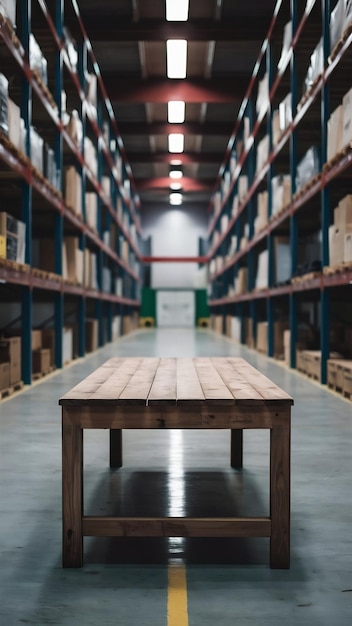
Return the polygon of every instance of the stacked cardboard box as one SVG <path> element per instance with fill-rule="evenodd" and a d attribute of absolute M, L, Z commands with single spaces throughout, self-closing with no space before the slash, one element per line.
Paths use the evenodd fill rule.
<path fill-rule="evenodd" d="M 334 223 L 329 228 L 329 254 L 330 258 L 329 265 L 334 266 L 344 262 L 352 262 L 352 195 L 347 195 L 340 201 L 338 206 L 334 210 Z"/>
<path fill-rule="evenodd" d="M 327 161 L 331 160 L 343 147 L 343 106 L 342 104 L 336 108 L 331 115 L 328 122 L 327 149 Z"/>
<path fill-rule="evenodd" d="M 274 341 L 274 354 L 275 358 L 282 359 L 284 358 L 285 350 L 284 351 L 285 342 L 285 338 L 284 334 L 288 327 L 288 321 L 275 321 L 273 325 Z M 267 354 L 268 350 L 268 322 L 266 321 L 264 322 L 259 322 L 257 325 L 257 330 L 256 349 L 260 352 Z"/>
<path fill-rule="evenodd" d="M 268 221 L 268 193 L 269 192 L 265 191 L 258 194 L 257 199 L 257 216 L 254 223 L 254 231 L 256 235 L 259 232 L 267 225 Z"/>
<path fill-rule="evenodd" d="M 32 352 L 32 368 L 33 374 L 42 373 L 46 373 L 50 370 L 51 360 L 51 356 L 50 349 L 46 348 L 42 348 Z"/>
<path fill-rule="evenodd" d="M 15 385 L 17 383 L 21 380 L 21 337 L 15 336 L 16 337 L 6 338 L 0 339 L 0 363 L 7 363 L 9 366 L 9 386 Z"/>
<path fill-rule="evenodd" d="M 0 391 L 2 391 L 9 388 L 10 386 L 10 364 L 7 362 L 3 363 L 0 363 Z"/>
<path fill-rule="evenodd" d="M 65 194 L 64 196 L 66 205 L 77 215 L 82 215 L 82 200 L 81 179 L 75 167 L 71 166 L 66 169 L 65 174 Z"/>
<path fill-rule="evenodd" d="M 86 346 L 86 352 L 92 352 L 98 349 L 98 319 L 88 319 L 88 317 L 85 321 Z"/>
<path fill-rule="evenodd" d="M 79 247 L 79 240 L 75 237 L 64 237 L 64 248 L 63 277 L 64 279 L 77 284 L 84 284 L 84 252 Z"/>
<path fill-rule="evenodd" d="M 98 211 L 97 202 L 97 197 L 96 193 L 92 192 L 87 192 L 85 195 L 85 209 L 86 221 L 87 225 L 95 231 L 97 230 L 97 209 Z"/>

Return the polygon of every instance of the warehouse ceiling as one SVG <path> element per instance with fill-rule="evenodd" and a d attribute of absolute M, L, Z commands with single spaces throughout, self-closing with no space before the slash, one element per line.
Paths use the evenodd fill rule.
<path fill-rule="evenodd" d="M 165 16 L 165 0 L 85 0 L 78 1 L 84 25 L 93 47 L 108 94 L 111 100 L 143 210 L 147 210 L 150 204 L 169 204 L 170 183 L 174 182 L 169 177 L 170 161 L 176 158 L 182 161 L 182 188 L 183 204 L 195 203 L 207 209 L 236 119 L 240 104 L 244 96 L 263 40 L 268 31 L 276 0 L 190 0 L 188 22 L 167 22 Z M 167 79 L 166 74 L 166 39 L 186 39 L 188 43 L 187 72 L 185 79 Z M 184 123 L 170 126 L 167 121 L 167 103 L 171 100 L 182 100 L 186 102 Z M 184 153 L 177 155 L 168 153 L 168 136 L 170 132 L 184 133 L 185 137 Z"/>

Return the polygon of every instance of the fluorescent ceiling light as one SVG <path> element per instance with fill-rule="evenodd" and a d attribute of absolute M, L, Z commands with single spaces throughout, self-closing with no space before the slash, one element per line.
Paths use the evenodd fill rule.
<path fill-rule="evenodd" d="M 170 189 L 174 191 L 178 191 L 182 189 L 182 184 L 178 182 L 172 182 L 170 185 Z"/>
<path fill-rule="evenodd" d="M 168 104 L 168 123 L 183 123 L 185 120 L 185 101 L 169 101 Z"/>
<path fill-rule="evenodd" d="M 169 196 L 169 201 L 171 205 L 181 205 L 182 203 L 182 194 L 180 193 L 171 193 Z"/>
<path fill-rule="evenodd" d="M 189 0 L 166 0 L 166 21 L 188 21 L 189 5 Z"/>
<path fill-rule="evenodd" d="M 170 165 L 174 166 L 178 166 L 182 165 L 182 161 L 179 159 L 174 159 L 170 160 Z"/>
<path fill-rule="evenodd" d="M 168 148 L 169 152 L 174 153 L 182 153 L 184 149 L 184 135 L 180 133 L 172 133 L 168 135 Z"/>
<path fill-rule="evenodd" d="M 183 175 L 182 171 L 180 170 L 171 170 L 169 173 L 170 178 L 175 179 L 181 179 Z"/>
<path fill-rule="evenodd" d="M 187 40 L 166 40 L 167 56 L 167 78 L 182 79 L 186 78 L 187 56 Z"/>

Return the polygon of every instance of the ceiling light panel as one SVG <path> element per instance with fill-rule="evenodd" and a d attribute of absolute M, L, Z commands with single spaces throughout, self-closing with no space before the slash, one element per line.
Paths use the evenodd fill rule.
<path fill-rule="evenodd" d="M 180 133 L 172 133 L 168 135 L 168 149 L 170 153 L 182 153 L 184 150 L 184 135 Z"/>
<path fill-rule="evenodd" d="M 166 21 L 187 21 L 189 12 L 189 0 L 166 0 Z"/>
<path fill-rule="evenodd" d="M 185 120 L 185 101 L 168 101 L 168 123 L 183 123 Z"/>
<path fill-rule="evenodd" d="M 187 58 L 187 40 L 166 40 L 167 58 L 167 77 L 173 79 L 182 79 L 186 78 Z"/>
<path fill-rule="evenodd" d="M 169 196 L 169 201 L 171 205 L 181 205 L 182 203 L 182 194 L 180 193 L 171 193 Z"/>

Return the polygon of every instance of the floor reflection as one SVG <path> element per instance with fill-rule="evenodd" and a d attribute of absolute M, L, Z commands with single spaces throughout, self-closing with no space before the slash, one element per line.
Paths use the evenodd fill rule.
<path fill-rule="evenodd" d="M 186 515 L 185 498 L 185 485 L 184 476 L 183 453 L 183 431 L 178 429 L 174 430 L 169 430 L 169 453 L 168 476 L 168 515 L 171 517 L 182 517 Z M 184 537 L 171 537 L 168 539 L 169 545 L 169 549 L 170 559 L 174 561 L 175 559 L 182 558 L 184 553 Z"/>

